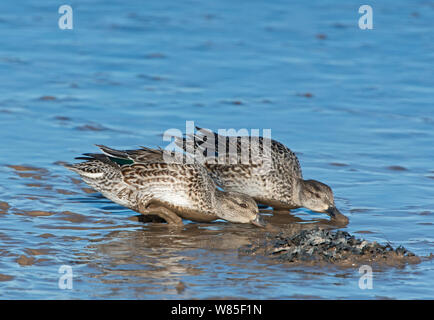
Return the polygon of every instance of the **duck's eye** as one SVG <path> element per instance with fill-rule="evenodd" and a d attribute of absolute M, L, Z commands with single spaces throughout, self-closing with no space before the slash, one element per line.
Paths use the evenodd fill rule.
<path fill-rule="evenodd" d="M 239 207 L 246 208 L 248 207 L 247 204 L 243 203 L 239 204 L 241 206 Z"/>

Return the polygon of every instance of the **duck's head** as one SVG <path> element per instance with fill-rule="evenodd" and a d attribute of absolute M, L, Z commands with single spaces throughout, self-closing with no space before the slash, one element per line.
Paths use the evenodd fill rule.
<path fill-rule="evenodd" d="M 244 194 L 236 192 L 219 192 L 218 206 L 216 214 L 221 218 L 231 222 L 238 223 L 249 223 L 253 224 L 257 226 L 264 227 L 266 223 L 260 218 L 258 207 L 255 201 L 250 197 Z"/>
<path fill-rule="evenodd" d="M 336 207 L 334 202 L 334 198 L 332 189 L 327 185 L 318 181 L 314 180 L 300 180 L 300 185 L 299 198 L 301 206 L 316 212 L 326 213 L 333 218 L 337 216 L 343 216 L 340 212 Z"/>

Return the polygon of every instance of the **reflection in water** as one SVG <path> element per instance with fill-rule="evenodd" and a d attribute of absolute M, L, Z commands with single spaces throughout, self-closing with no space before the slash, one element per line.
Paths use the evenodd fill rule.
<path fill-rule="evenodd" d="M 256 260 L 250 265 L 243 265 L 238 271 L 236 267 L 241 263 L 240 259 L 248 260 L 250 258 L 238 256 L 238 249 L 258 239 L 263 238 L 266 232 L 277 232 L 291 228 L 299 230 L 312 228 L 322 223 L 324 227 L 330 226 L 327 220 L 321 220 L 317 222 L 296 223 L 304 220 L 288 214 L 270 215 L 271 210 L 262 210 L 268 223 L 268 229 L 257 228 L 253 226 L 223 222 L 205 223 L 187 223 L 181 228 L 172 228 L 163 223 L 151 223 L 145 224 L 139 229 L 127 231 L 123 230 L 112 231 L 107 234 L 96 243 L 90 246 L 89 256 L 79 256 L 86 261 L 93 261 L 89 265 L 94 269 L 91 276 L 106 284 L 117 285 L 121 283 L 130 285 L 144 294 L 188 294 L 190 286 L 196 286 L 195 282 L 181 281 L 186 278 L 203 278 L 207 285 L 211 287 L 221 280 L 219 274 L 230 274 L 233 281 L 244 281 L 249 277 L 259 286 L 266 286 L 271 279 L 263 274 L 263 264 L 272 263 L 265 260 L 260 263 Z M 141 216 L 136 216 L 136 220 L 140 220 Z"/>
<path fill-rule="evenodd" d="M 105 284 L 113 286 L 122 284 L 135 292 L 136 290 L 142 294 L 188 294 L 190 286 L 196 286 L 195 280 L 191 282 L 187 279 L 202 278 L 207 282 L 207 286 L 212 286 L 215 281 L 219 281 L 219 277 L 214 277 L 213 274 L 231 270 L 230 266 L 222 267 L 222 263 L 232 264 L 237 262 L 237 249 L 248 242 L 259 231 L 255 228 L 233 227 L 226 223 L 202 224 L 188 223 L 181 229 L 169 228 L 166 224 L 152 223 L 130 231 L 111 231 L 96 243 L 90 246 L 89 256 L 79 256 L 86 261 L 93 261 L 88 264 L 93 270 L 88 276 L 93 277 Z"/>

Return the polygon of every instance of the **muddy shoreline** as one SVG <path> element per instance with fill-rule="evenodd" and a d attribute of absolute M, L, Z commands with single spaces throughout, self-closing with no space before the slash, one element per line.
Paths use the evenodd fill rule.
<path fill-rule="evenodd" d="M 409 264 L 418 264 L 424 259 L 433 259 L 432 253 L 429 257 L 420 257 L 416 255 L 402 246 L 394 248 L 388 243 L 384 245 L 374 241 L 372 242 L 356 237 L 345 231 L 339 230 L 333 230 L 317 226 L 309 229 L 302 229 L 298 226 L 293 226 L 279 232 L 266 232 L 262 238 L 252 241 L 252 243 L 241 247 L 238 251 L 240 255 L 251 256 L 262 256 L 272 260 L 277 263 L 296 265 L 322 266 L 329 265 L 344 267 L 353 267 L 365 264 L 380 267 L 402 267 Z"/>

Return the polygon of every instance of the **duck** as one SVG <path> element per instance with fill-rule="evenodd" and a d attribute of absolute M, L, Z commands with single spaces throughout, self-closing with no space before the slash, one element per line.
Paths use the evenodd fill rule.
<path fill-rule="evenodd" d="M 255 149 L 252 137 L 244 136 L 226 136 L 220 135 L 208 129 L 204 129 L 196 126 L 197 132 L 179 137 L 175 137 L 175 145 L 195 158 L 206 167 L 214 181 L 226 191 L 241 192 L 250 196 L 259 204 L 274 208 L 277 213 L 286 212 L 303 207 L 315 212 L 328 214 L 331 218 L 347 225 L 349 219 L 336 208 L 333 191 L 329 185 L 316 180 L 304 180 L 299 160 L 295 153 L 285 145 L 273 139 L 259 136 L 255 137 L 257 142 Z M 241 154 L 243 150 L 248 150 L 243 161 Z M 243 149 L 243 143 L 247 142 L 247 149 Z"/>
<path fill-rule="evenodd" d="M 172 226 L 183 226 L 183 218 L 197 222 L 209 222 L 219 219 L 234 223 L 251 224 L 264 228 L 265 224 L 260 215 L 257 204 L 254 199 L 243 193 L 232 191 L 223 191 L 215 183 L 204 166 L 198 163 L 165 162 L 163 158 L 163 150 L 143 147 L 138 150 L 123 151 L 114 149 L 101 145 L 97 145 L 103 153 L 86 153 L 76 159 L 85 161 L 77 163 L 63 165 L 68 169 L 80 175 L 84 182 L 110 200 L 120 205 L 145 215 L 158 216 Z"/>

